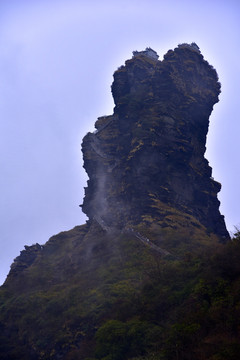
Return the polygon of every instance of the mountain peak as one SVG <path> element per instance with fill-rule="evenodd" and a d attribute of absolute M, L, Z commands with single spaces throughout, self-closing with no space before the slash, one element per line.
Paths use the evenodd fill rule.
<path fill-rule="evenodd" d="M 158 224 L 164 233 L 186 230 L 186 228 L 199 229 L 206 233 L 212 233 L 223 239 L 229 239 L 223 217 L 219 211 L 219 202 L 217 198 L 221 185 L 212 178 L 212 170 L 204 156 L 210 115 L 220 92 L 220 85 L 215 69 L 204 60 L 197 44 L 179 44 L 176 49 L 167 51 L 163 61 L 159 61 L 157 53 L 149 47 L 139 52 L 134 50 L 132 59 L 129 60 L 114 73 L 114 81 L 112 85 L 112 93 L 115 103 L 114 114 L 98 118 L 95 132 L 86 134 L 82 144 L 84 167 L 89 175 L 89 179 L 82 208 L 90 220 L 96 220 L 104 228 L 124 228 L 129 225 L 136 225 L 143 222 L 147 225 Z"/>
<path fill-rule="evenodd" d="M 189 359 L 238 358 L 239 328 L 239 258 L 240 250 L 239 231 L 234 240 L 222 245 L 229 237 L 223 218 L 219 211 L 219 202 L 217 198 L 221 185 L 212 178 L 211 170 L 204 156 L 209 119 L 213 106 L 218 100 L 220 88 L 216 71 L 205 61 L 198 50 L 183 44 L 165 55 L 162 61 L 142 53 L 136 54 L 114 73 L 112 89 L 115 104 L 114 115 L 99 117 L 95 124 L 96 130 L 84 137 L 82 145 L 84 165 L 89 177 L 82 208 L 89 218 L 88 223 L 53 236 L 43 245 L 36 244 L 26 247 L 14 261 L 6 281 L 0 289 L 0 358 L 4 360 L 15 359 L 25 360 L 116 359 Z"/>

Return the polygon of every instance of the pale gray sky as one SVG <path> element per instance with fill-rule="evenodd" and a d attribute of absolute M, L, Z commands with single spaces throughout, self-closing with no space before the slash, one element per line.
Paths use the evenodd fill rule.
<path fill-rule="evenodd" d="M 104 0 L 100 1 L 46 0 L 25 1 L 21 0 L 1 0 L 0 5 L 0 161 L 1 168 L 0 187 L 1 196 L 0 283 L 4 281 L 13 260 L 26 245 L 46 242 L 50 236 L 85 222 L 85 218 L 78 205 L 82 203 L 83 191 L 87 178 L 82 166 L 81 141 L 86 132 L 94 130 L 94 123 L 99 116 L 111 114 L 114 107 L 110 89 L 113 72 L 131 56 L 133 50 L 142 50 L 149 46 L 158 52 L 161 59 L 168 49 L 176 47 L 178 43 L 194 41 L 198 44 L 205 59 L 216 68 L 223 87 L 219 103 L 215 105 L 211 120 L 206 157 L 213 168 L 213 177 L 223 185 L 219 198 L 221 202 L 221 211 L 225 216 L 228 229 L 233 231 L 233 226 L 240 224 L 240 195 L 238 158 L 240 109 L 239 104 L 240 82 L 239 40 L 240 36 L 240 3 L 236 0 L 169 1 L 153 0 L 122 1 Z"/>

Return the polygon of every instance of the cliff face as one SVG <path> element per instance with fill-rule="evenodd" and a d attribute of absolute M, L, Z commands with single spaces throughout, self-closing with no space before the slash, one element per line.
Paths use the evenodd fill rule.
<path fill-rule="evenodd" d="M 0 289 L 0 360 L 84 360 L 129 359 L 150 360 L 160 358 L 164 360 L 185 359 L 237 359 L 239 354 L 239 329 L 240 239 L 238 231 L 236 240 L 221 244 L 229 238 L 223 218 L 220 214 L 217 196 L 221 186 L 211 178 L 211 170 L 204 156 L 209 119 L 213 106 L 218 100 L 220 88 L 215 70 L 204 60 L 197 46 L 185 44 L 166 54 L 163 61 L 159 61 L 156 53 L 150 49 L 143 52 L 134 52 L 134 57 L 115 72 L 112 90 L 115 103 L 114 115 L 99 118 L 96 123 L 96 131 L 85 136 L 82 144 L 85 168 L 89 176 L 83 207 L 90 220 L 86 224 L 54 236 L 44 245 L 27 246 L 14 261 L 6 281 Z"/>
<path fill-rule="evenodd" d="M 220 215 L 217 194 L 222 186 L 211 177 L 212 170 L 204 156 L 210 115 L 220 92 L 220 84 L 215 70 L 203 58 L 197 46 L 184 44 L 166 54 L 163 61 L 159 61 L 146 51 L 137 53 L 115 72 L 112 92 L 115 104 L 114 115 L 101 117 L 95 122 L 96 131 L 85 136 L 82 146 L 84 163 L 89 179 L 82 208 L 90 220 L 94 219 L 104 228 L 124 228 L 130 225 L 157 223 L 165 233 L 177 231 L 187 228 L 200 228 L 207 233 L 213 233 L 223 240 L 229 238 L 222 215 Z"/>

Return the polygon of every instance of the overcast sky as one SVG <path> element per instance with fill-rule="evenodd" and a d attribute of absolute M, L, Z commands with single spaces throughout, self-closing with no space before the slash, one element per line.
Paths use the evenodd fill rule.
<path fill-rule="evenodd" d="M 4 281 L 13 260 L 25 246 L 37 243 L 44 244 L 50 236 L 84 223 L 86 219 L 79 206 L 82 202 L 87 177 L 82 166 L 81 141 L 86 132 L 94 130 L 94 124 L 99 116 L 112 114 L 114 107 L 110 88 L 114 71 L 132 56 L 132 50 L 142 50 L 149 46 L 158 52 L 161 60 L 166 52 L 183 42 L 196 42 L 206 60 L 217 69 L 222 87 L 220 102 L 214 106 L 209 131 L 206 156 L 213 168 L 213 177 L 223 185 L 219 196 L 222 213 L 225 217 L 228 229 L 232 231 L 240 222 L 239 148 L 240 130 L 240 62 L 239 58 L 240 18 L 240 2 L 236 0 L 202 0 L 197 1 L 145 0 L 128 1 L 55 0 L 0 0 L 0 164 L 1 168 L 0 187 L 1 196 L 0 215 L 0 284 Z"/>

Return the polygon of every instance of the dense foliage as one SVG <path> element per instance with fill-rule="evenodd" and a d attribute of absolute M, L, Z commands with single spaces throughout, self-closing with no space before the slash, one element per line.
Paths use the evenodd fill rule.
<path fill-rule="evenodd" d="M 134 356 L 140 359 L 165 359 L 190 360 L 194 359 L 229 360 L 239 360 L 240 343 L 239 339 L 240 313 L 240 265 L 239 261 L 240 251 L 240 238 L 238 232 L 232 242 L 218 250 L 215 254 L 209 253 L 193 258 L 187 254 L 185 259 L 181 261 L 166 262 L 160 261 L 152 270 L 151 274 L 141 290 L 138 303 L 126 321 L 126 316 L 121 315 L 104 323 L 96 333 L 97 347 L 97 359 L 125 359 Z"/>
<path fill-rule="evenodd" d="M 0 340 L 0 349 L 1 359 L 62 359 L 66 360 L 78 359 L 120 360 L 131 359 L 154 360 L 203 360 L 237 360 L 240 349 L 239 335 L 240 321 L 240 235 L 238 231 L 232 241 L 215 249 L 207 248 L 203 251 L 194 254 L 187 252 L 179 259 L 163 257 L 129 235 L 115 235 L 115 241 L 98 228 L 91 230 L 92 247 L 90 261 L 84 261 L 86 250 L 82 238 L 86 237 L 86 226 L 56 236 L 47 243 L 38 258 L 30 268 L 23 270 L 21 275 L 12 274 L 0 292 L 1 315 L 0 320 L 1 331 Z M 71 260 L 71 266 L 66 263 L 66 252 Z"/>

